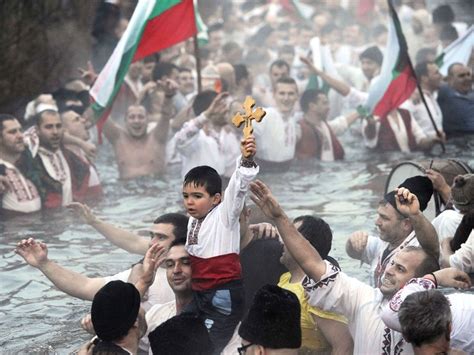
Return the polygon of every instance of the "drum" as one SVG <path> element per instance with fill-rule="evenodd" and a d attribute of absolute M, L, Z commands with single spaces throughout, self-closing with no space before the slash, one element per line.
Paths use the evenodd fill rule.
<path fill-rule="evenodd" d="M 466 163 L 459 160 L 451 159 L 443 159 L 441 160 L 433 160 L 409 161 L 401 162 L 392 169 L 388 177 L 385 188 L 385 193 L 393 190 L 405 180 L 410 177 L 425 174 L 425 170 L 430 168 L 442 174 L 449 186 L 451 186 L 455 177 L 458 175 L 468 174 L 474 172 Z M 435 191 L 424 213 L 424 214 L 430 221 L 438 215 L 441 211 L 442 201 L 440 195 Z"/>

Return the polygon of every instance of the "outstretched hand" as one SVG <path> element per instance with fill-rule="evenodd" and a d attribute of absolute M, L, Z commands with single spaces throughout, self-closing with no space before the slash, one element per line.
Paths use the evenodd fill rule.
<path fill-rule="evenodd" d="M 90 60 L 87 63 L 87 69 L 86 69 L 79 67 L 78 70 L 81 76 L 82 81 L 86 84 L 90 86 L 92 85 L 98 76 Z"/>
<path fill-rule="evenodd" d="M 71 202 L 67 207 L 79 214 L 85 223 L 92 225 L 98 222 L 99 222 L 99 220 L 94 214 L 90 208 L 85 204 L 84 204 L 77 202 Z"/>
<path fill-rule="evenodd" d="M 45 264 L 48 260 L 48 251 L 47 247 L 45 243 L 36 241 L 33 237 L 28 239 L 24 239 L 18 243 L 15 252 L 19 255 L 30 265 L 34 267 L 38 268 Z"/>
<path fill-rule="evenodd" d="M 260 180 L 255 181 L 250 183 L 250 190 L 252 194 L 250 197 L 253 202 L 258 206 L 267 217 L 274 219 L 276 219 L 284 215 L 284 211 L 283 210 L 276 199 L 273 195 L 268 187 Z"/>
<path fill-rule="evenodd" d="M 143 261 L 143 275 L 141 275 L 141 278 L 144 283 L 150 285 L 153 283 L 156 271 L 160 265 L 164 262 L 166 255 L 166 248 L 158 244 L 153 244 L 148 250 Z"/>
<path fill-rule="evenodd" d="M 438 286 L 459 288 L 466 289 L 471 287 L 471 281 L 469 275 L 462 271 L 456 268 L 451 267 L 449 268 L 445 268 L 437 271 L 433 273 L 435 275 L 438 285 Z"/>
<path fill-rule="evenodd" d="M 306 65 L 310 71 L 317 75 L 319 75 L 321 72 L 322 71 L 315 67 L 310 59 L 311 58 L 303 57 L 305 56 L 300 56 L 300 61 Z"/>
<path fill-rule="evenodd" d="M 401 214 L 408 217 L 411 216 L 416 215 L 420 213 L 420 205 L 417 196 L 409 191 L 408 189 L 402 187 L 395 189 L 395 198 L 397 209 Z"/>

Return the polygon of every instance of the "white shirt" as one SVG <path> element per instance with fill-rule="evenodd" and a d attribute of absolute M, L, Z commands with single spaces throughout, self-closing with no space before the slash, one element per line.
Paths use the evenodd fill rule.
<path fill-rule="evenodd" d="M 321 158 L 322 161 L 335 161 L 333 146 L 331 136 L 329 129 L 326 124 L 322 124 L 318 127 L 324 136 L 324 141 L 322 145 Z M 347 121 L 345 116 L 340 116 L 326 122 L 328 124 L 335 135 L 340 135 L 346 131 L 348 127 Z"/>
<path fill-rule="evenodd" d="M 230 180 L 227 188 L 226 188 L 222 202 L 209 212 L 204 219 L 199 220 L 193 217 L 189 217 L 188 228 L 188 235 L 186 243 L 186 250 L 192 255 L 201 258 L 209 258 L 233 253 L 240 254 L 240 230 L 239 219 L 245 200 L 249 184 L 257 175 L 259 168 L 248 168 L 240 166 L 240 156 L 236 163 L 236 169 Z"/>
<path fill-rule="evenodd" d="M 440 244 L 444 239 L 449 237 L 453 237 L 455 233 L 457 228 L 461 222 L 463 215 L 459 211 L 453 210 L 446 210 L 433 219 L 432 224 L 437 232 Z"/>
<path fill-rule="evenodd" d="M 12 189 L 6 191 L 0 196 L 2 199 L 1 207 L 6 210 L 27 213 L 38 211 L 41 209 L 41 200 L 38 192 L 35 186 L 27 179 L 23 175 L 14 165 L 4 160 L 0 159 L 0 164 L 4 164 L 6 167 L 6 177 Z"/>
<path fill-rule="evenodd" d="M 449 257 L 449 262 L 450 266 L 457 268 L 467 273 L 474 273 L 474 231 L 471 232 L 466 242 L 462 244 L 460 248 L 454 254 Z"/>
<path fill-rule="evenodd" d="M 412 347 L 406 344 L 401 334 L 386 327 L 382 320 L 381 315 L 382 308 L 387 302 L 378 288 L 374 288 L 344 274 L 336 267 L 326 261 L 326 271 L 320 281 L 316 282 L 307 276 L 303 279 L 302 284 L 308 297 L 308 302 L 311 306 L 320 308 L 325 311 L 338 313 L 348 318 L 348 326 L 354 341 L 354 354 L 413 354 Z"/>
<path fill-rule="evenodd" d="M 44 148 L 40 146 L 38 150 L 38 155 L 39 155 L 48 174 L 51 178 L 61 183 L 62 187 L 62 206 L 66 206 L 70 204 L 73 200 L 72 195 L 72 191 L 71 172 L 68 164 L 61 149 L 59 149 L 53 152 Z"/>
<path fill-rule="evenodd" d="M 297 128 L 297 123 L 302 116 L 301 112 L 293 113 L 287 118 L 284 118 L 276 108 L 271 107 L 265 109 L 267 115 L 259 122 L 253 122 L 254 132 L 258 149 L 257 150 L 257 157 L 263 160 L 273 162 L 285 162 L 293 159 L 295 154 L 295 149 L 296 143 L 299 138 L 299 132 Z"/>
<path fill-rule="evenodd" d="M 410 98 L 401 106 L 409 110 L 414 120 L 417 122 L 421 129 L 428 137 L 433 138 L 437 136 L 434 128 L 425 105 L 421 102 L 415 105 Z M 439 131 L 442 131 L 443 128 L 442 123 L 442 112 L 436 99 L 437 95 L 436 93 L 432 95 L 430 92 L 425 91 L 423 92 L 427 103 L 427 105 L 432 115 L 434 121 Z"/>
<path fill-rule="evenodd" d="M 462 350 L 470 354 L 474 353 L 474 338 L 473 334 L 474 324 L 474 294 L 455 293 L 446 295 L 450 304 L 452 319 L 451 340 L 450 344 L 452 348 Z M 400 307 L 407 296 L 413 293 L 435 288 L 435 284 L 431 280 L 420 278 L 413 278 L 401 289 L 400 289 L 384 307 L 382 314 L 382 319 L 387 326 L 394 330 L 401 331 L 401 326 L 399 322 L 398 313 Z"/>
<path fill-rule="evenodd" d="M 149 333 L 156 329 L 160 325 L 169 319 L 177 315 L 176 302 L 175 300 L 162 304 L 157 304 L 147 311 L 145 315 L 146 320 L 147 324 L 147 331 L 145 335 L 142 339 L 146 338 L 148 344 L 148 337 Z M 150 346 L 148 350 L 149 355 L 154 355 Z"/>

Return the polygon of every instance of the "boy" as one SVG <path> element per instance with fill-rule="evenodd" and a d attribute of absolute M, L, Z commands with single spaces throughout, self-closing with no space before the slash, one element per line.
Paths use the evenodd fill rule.
<path fill-rule="evenodd" d="M 190 216 L 186 246 L 187 251 L 190 255 L 192 270 L 192 286 L 194 293 L 193 303 L 185 311 L 197 313 L 202 316 L 209 331 L 213 342 L 216 354 L 220 353 L 230 339 L 243 314 L 244 300 L 239 252 L 240 244 L 239 217 L 243 207 L 249 183 L 254 179 L 259 170 L 253 159 L 256 152 L 255 138 L 251 136 L 241 142 L 242 158 L 237 161 L 237 168 L 231 178 L 225 193 L 225 199 L 221 199 L 222 182 L 218 173 L 212 168 L 208 166 L 199 166 L 192 169 L 185 176 L 183 186 L 183 196 L 185 208 Z"/>

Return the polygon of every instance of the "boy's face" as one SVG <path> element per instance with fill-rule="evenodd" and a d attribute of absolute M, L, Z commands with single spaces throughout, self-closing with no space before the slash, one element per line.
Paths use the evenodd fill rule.
<path fill-rule="evenodd" d="M 205 217 L 210 210 L 220 202 L 221 196 L 218 192 L 212 196 L 207 192 L 205 186 L 197 186 L 192 183 L 183 186 L 183 200 L 185 208 L 189 215 L 197 219 Z"/>

